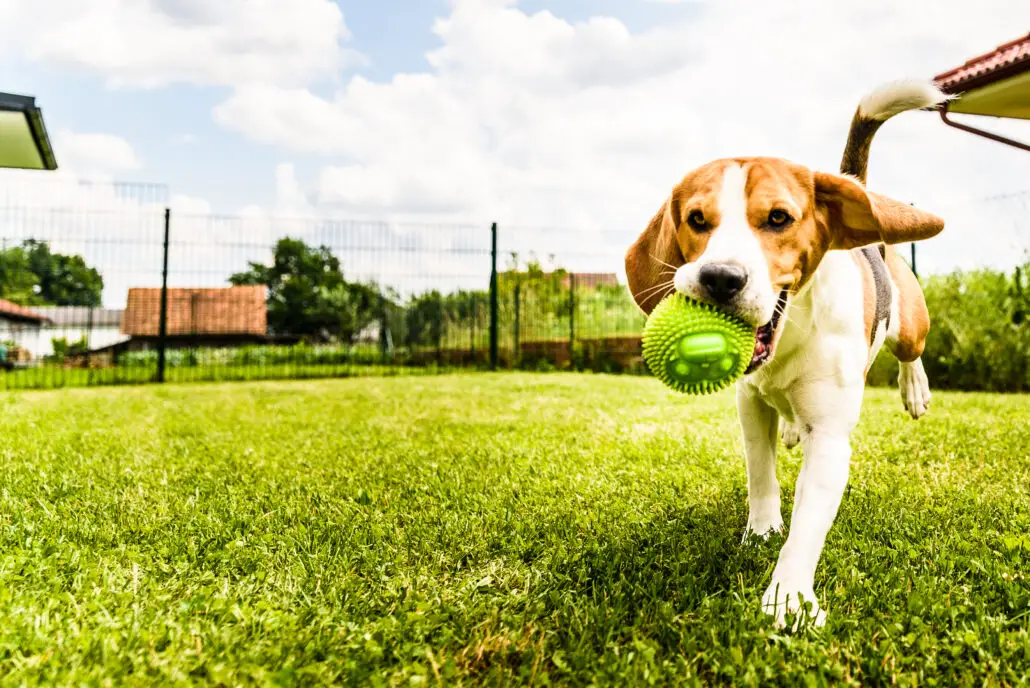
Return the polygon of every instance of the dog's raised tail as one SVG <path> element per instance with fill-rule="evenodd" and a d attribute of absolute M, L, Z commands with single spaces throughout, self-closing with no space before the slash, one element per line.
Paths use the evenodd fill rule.
<path fill-rule="evenodd" d="M 866 94 L 862 99 L 852 119 L 847 142 L 840 169 L 842 173 L 853 176 L 864 183 L 866 179 L 870 147 L 874 136 L 882 124 L 892 117 L 905 111 L 933 107 L 951 98 L 940 91 L 932 82 L 917 80 L 889 82 Z"/>

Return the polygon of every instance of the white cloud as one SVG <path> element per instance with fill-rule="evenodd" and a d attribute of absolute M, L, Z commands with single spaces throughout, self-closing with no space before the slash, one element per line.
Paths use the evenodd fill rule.
<path fill-rule="evenodd" d="M 41 60 L 91 69 L 117 83 L 151 86 L 177 81 L 229 84 L 232 92 L 212 113 L 218 124 L 285 152 L 321 155 L 325 165 L 313 177 L 301 180 L 288 162 L 277 167 L 275 200 L 244 208 L 236 218 L 212 217 L 206 200 L 172 197 L 177 238 L 199 243 L 190 255 L 196 269 L 175 275 L 181 280 L 222 280 L 246 259 L 263 260 L 273 240 L 287 233 L 331 244 L 361 275 L 394 274 L 413 285 L 420 274 L 484 285 L 490 221 L 501 223 L 501 252 L 552 254 L 572 269 L 622 271 L 622 254 L 676 181 L 688 170 L 715 157 L 756 154 L 783 156 L 820 169 L 836 169 L 856 103 L 866 90 L 888 79 L 932 76 L 1018 35 L 1030 16 L 1025 0 L 994 0 L 991 12 L 970 12 L 968 2 L 898 3 L 892 0 L 794 1 L 789 3 L 707 2 L 685 23 L 635 33 L 611 16 L 572 24 L 547 12 L 525 13 L 513 0 L 455 0 L 433 29 L 443 45 L 428 54 L 429 70 L 380 82 L 353 76 L 328 98 L 316 94 L 312 84 L 338 74 L 346 55 L 346 29 L 335 5 L 323 0 L 301 0 L 289 10 L 281 3 L 234 0 L 218 6 L 198 1 L 142 5 L 116 0 L 85 6 L 48 0 L 65 8 L 64 19 L 49 30 L 41 22 L 21 45 Z M 946 232 L 919 250 L 920 271 L 984 264 L 1011 265 L 1030 243 L 1025 195 L 982 203 L 976 198 L 1023 189 L 1030 178 L 1030 155 L 945 127 L 933 113 L 905 113 L 882 129 L 872 150 L 871 187 L 938 213 L 949 222 Z M 1030 123 L 988 122 L 986 126 L 1030 140 Z M 0 20 L 13 11 L 25 27 L 29 11 L 0 2 Z M 112 43 L 94 50 L 95 36 L 73 37 L 87 28 Z M 314 216 L 359 218 L 356 222 L 326 222 Z M 462 222 L 472 228 L 429 226 Z M 390 221 L 382 226 L 361 218 Z"/>
<path fill-rule="evenodd" d="M 121 137 L 106 133 L 84 133 L 61 129 L 54 133 L 53 141 L 59 165 L 80 175 L 95 178 L 117 173 L 139 169 L 142 164 L 130 143 Z"/>
<path fill-rule="evenodd" d="M 213 212 L 209 201 L 202 198 L 181 194 L 173 194 L 170 199 L 169 206 L 177 218 L 179 214 L 194 216 L 209 215 Z"/>
<path fill-rule="evenodd" d="M 293 163 L 281 163 L 276 167 L 275 176 L 278 202 L 275 210 L 280 214 L 289 215 L 294 215 L 310 213 L 312 209 L 308 199 L 296 177 Z"/>
<path fill-rule="evenodd" d="M 613 17 L 572 24 L 545 12 L 526 14 L 512 0 L 458 0 L 433 29 L 444 44 L 427 56 L 433 68 L 427 73 L 398 75 L 383 84 L 355 76 L 331 98 L 321 98 L 305 88 L 284 89 L 257 83 L 239 89 L 214 111 L 216 121 L 259 142 L 328 158 L 316 188 L 321 202 L 356 213 L 474 220 L 588 230 L 602 230 L 621 269 L 621 251 L 649 218 L 669 188 L 689 169 L 715 157 L 754 154 L 784 156 L 820 169 L 836 169 L 853 110 L 864 91 L 886 80 L 932 76 L 1014 37 L 1012 27 L 1030 23 L 1030 7 L 1020 0 L 998 0 L 989 12 L 971 12 L 967 2 L 937 2 L 931 14 L 918 4 L 875 0 L 747 4 L 733 0 L 710 4 L 688 23 L 634 34 Z M 1029 155 L 945 127 L 933 113 L 907 113 L 885 127 L 873 147 L 870 183 L 875 189 L 929 208 L 1023 187 L 1030 171 Z M 948 251 L 941 265 L 968 263 L 964 243 L 982 236 L 982 212 L 957 212 L 946 237 L 927 244 L 926 252 Z M 582 233 L 564 241 L 553 231 L 548 238 L 558 251 L 584 246 Z M 994 127 L 1030 138 L 1027 123 L 1002 123 Z"/>
<path fill-rule="evenodd" d="M 103 75 L 111 86 L 157 87 L 179 82 L 210 85 L 235 85 L 245 83 L 308 84 L 315 80 L 335 77 L 343 67 L 364 59 L 343 44 L 350 37 L 341 10 L 333 0 L 153 0 L 144 3 L 137 0 L 40 0 L 32 4 L 11 0 L 1 0 L 0 5 L 0 44 L 31 59 Z"/>

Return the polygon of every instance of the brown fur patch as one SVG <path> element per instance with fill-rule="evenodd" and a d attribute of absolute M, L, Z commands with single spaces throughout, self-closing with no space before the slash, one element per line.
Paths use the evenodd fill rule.
<path fill-rule="evenodd" d="M 851 175 L 864 183 L 866 179 L 870 149 L 873 138 L 884 121 L 863 118 L 860 107 L 854 114 L 850 127 L 848 139 L 842 159 L 840 170 L 844 174 Z"/>
<path fill-rule="evenodd" d="M 898 293 L 898 314 L 899 318 L 897 341 L 890 343 L 894 354 L 901 362 L 912 362 L 922 355 L 925 345 L 925 340 L 930 328 L 930 318 L 921 287 L 911 269 L 892 246 L 887 246 L 885 260 Z"/>
<path fill-rule="evenodd" d="M 943 229 L 943 220 L 936 216 L 885 196 L 868 191 L 857 181 L 846 176 L 815 172 L 815 182 L 819 205 L 827 210 L 829 224 L 832 228 L 833 248 L 842 249 L 856 248 L 878 242 L 893 244 L 923 240 L 933 237 Z"/>
<path fill-rule="evenodd" d="M 791 287 L 795 292 L 808 282 L 829 246 L 828 230 L 818 222 L 812 173 L 807 168 L 776 159 L 753 158 L 738 160 L 744 165 L 747 176 L 746 190 L 748 219 L 759 240 L 768 265 L 773 291 L 778 292 L 785 287 Z M 788 213 L 794 220 L 790 226 L 779 230 L 772 230 L 765 226 L 769 213 L 777 208 Z"/>
<path fill-rule="evenodd" d="M 723 172 L 730 161 L 714 161 L 687 174 L 673 189 L 669 197 L 652 219 L 645 230 L 629 248 L 625 257 L 626 274 L 630 291 L 640 308 L 648 315 L 666 294 L 672 292 L 672 281 L 675 268 L 698 259 L 703 252 L 711 233 L 695 233 L 685 221 L 691 211 L 700 210 L 705 214 L 706 220 L 716 226 L 719 220 L 717 203 Z"/>

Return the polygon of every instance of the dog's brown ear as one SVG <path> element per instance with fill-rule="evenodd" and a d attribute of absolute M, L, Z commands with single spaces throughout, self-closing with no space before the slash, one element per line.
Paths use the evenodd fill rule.
<path fill-rule="evenodd" d="M 625 267 L 629 289 L 635 301 L 645 314 L 649 314 L 658 303 L 672 288 L 674 270 L 685 262 L 677 242 L 676 207 L 677 201 L 673 194 L 665 202 L 636 241 L 629 248 L 625 256 Z M 668 289 L 661 287 L 668 283 Z"/>
<path fill-rule="evenodd" d="M 814 178 L 816 208 L 828 229 L 831 249 L 851 249 L 879 242 L 894 244 L 924 240 L 937 235 L 944 227 L 943 219 L 893 199 L 866 190 L 858 181 L 843 175 L 815 172 Z"/>

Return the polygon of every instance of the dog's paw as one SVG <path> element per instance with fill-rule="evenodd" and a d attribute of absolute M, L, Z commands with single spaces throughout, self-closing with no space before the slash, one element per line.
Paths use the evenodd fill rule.
<path fill-rule="evenodd" d="M 766 540 L 775 533 L 783 535 L 784 525 L 778 502 L 773 504 L 752 507 L 742 540 L 743 543 L 753 538 Z"/>
<path fill-rule="evenodd" d="M 931 395 L 928 380 L 920 358 L 910 363 L 901 362 L 899 366 L 899 375 L 898 379 L 899 389 L 906 411 L 916 420 L 928 411 Z"/>
<path fill-rule="evenodd" d="M 796 631 L 800 628 L 807 625 L 822 627 L 826 621 L 826 613 L 820 606 L 812 588 L 808 586 L 799 586 L 784 582 L 773 581 L 762 598 L 762 606 L 765 613 L 773 617 L 775 626 L 780 629 L 785 628 L 788 615 L 792 615 L 794 619 L 792 630 Z"/>
<path fill-rule="evenodd" d="M 789 423 L 781 419 L 780 424 L 781 437 L 784 445 L 788 450 L 794 448 L 800 441 L 800 432 L 796 425 Z"/>
<path fill-rule="evenodd" d="M 781 520 L 778 524 L 753 526 L 749 523 L 746 527 L 741 542 L 746 543 L 750 541 L 767 540 L 775 534 L 783 535 L 784 531 L 784 527 Z"/>

